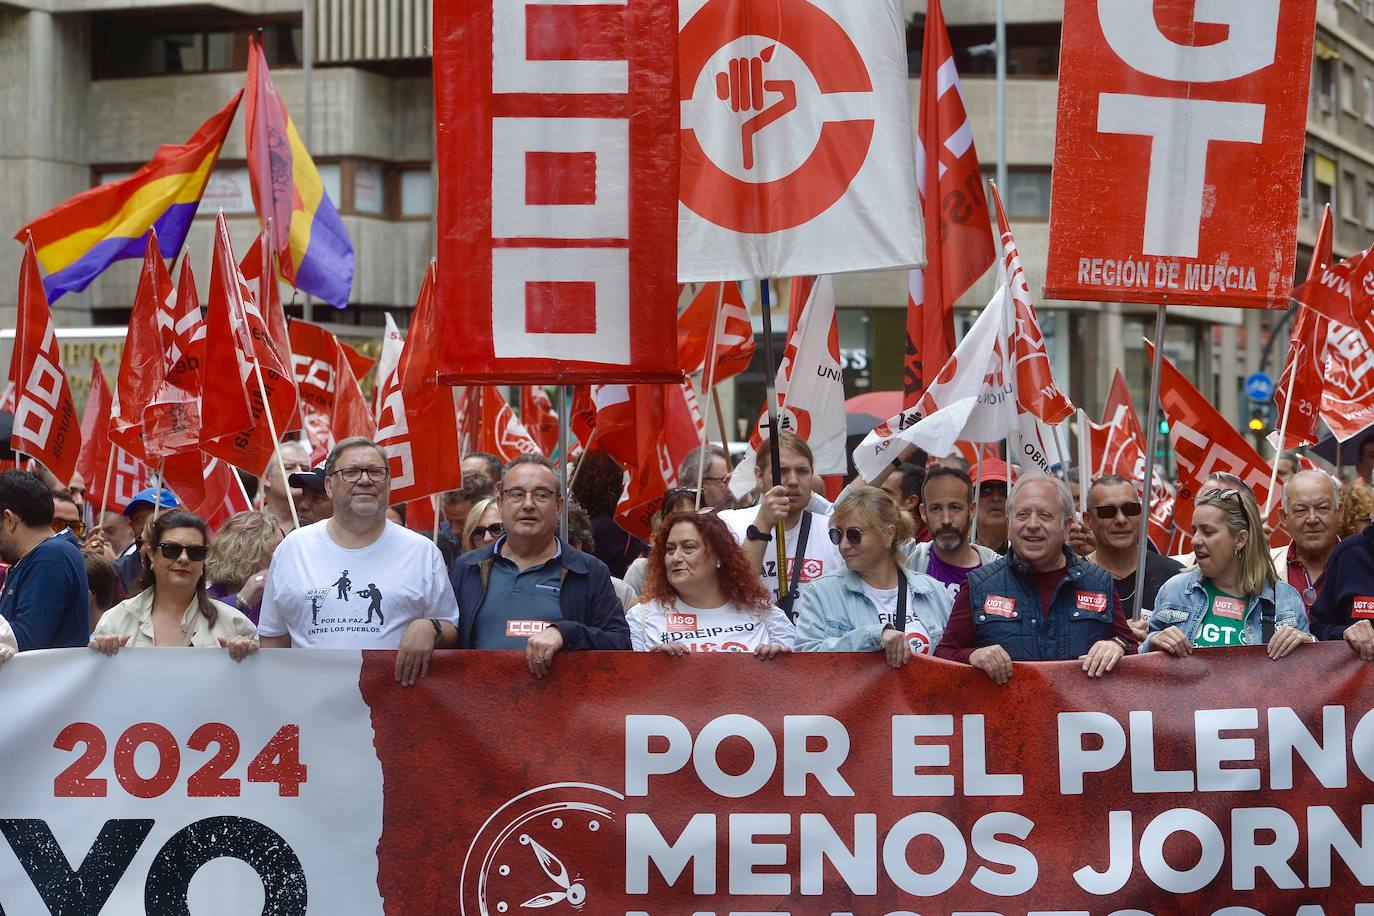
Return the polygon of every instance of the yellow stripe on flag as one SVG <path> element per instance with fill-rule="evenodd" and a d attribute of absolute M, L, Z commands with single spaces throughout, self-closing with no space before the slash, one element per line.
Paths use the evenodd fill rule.
<path fill-rule="evenodd" d="M 287 131 L 292 153 L 293 181 L 302 201 L 301 209 L 293 209 L 289 235 L 293 268 L 298 267 L 303 262 L 309 246 L 314 215 L 324 194 L 323 184 L 317 168 L 295 128 L 294 122 L 288 115 Z"/>

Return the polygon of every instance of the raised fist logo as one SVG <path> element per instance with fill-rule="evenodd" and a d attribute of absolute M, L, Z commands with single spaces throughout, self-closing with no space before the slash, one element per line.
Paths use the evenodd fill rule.
<path fill-rule="evenodd" d="M 797 108 L 797 96 L 795 80 L 764 79 L 764 65 L 771 61 L 777 46 L 772 44 L 754 58 L 735 58 L 730 60 L 728 72 L 718 72 L 715 77 L 718 98 L 722 101 L 729 101 L 734 112 L 754 110 L 761 112 L 744 122 L 740 127 L 743 164 L 745 171 L 752 171 L 755 163 L 753 140 L 758 133 Z M 783 97 L 765 109 L 765 97 L 770 92 L 780 93 Z"/>

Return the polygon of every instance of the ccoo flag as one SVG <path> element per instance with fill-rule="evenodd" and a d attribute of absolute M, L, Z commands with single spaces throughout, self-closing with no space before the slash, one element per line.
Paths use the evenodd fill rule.
<path fill-rule="evenodd" d="M 204 123 L 185 144 L 161 146 L 148 163 L 127 179 L 98 186 L 69 199 L 20 229 L 15 238 L 22 240 L 31 232 L 46 278 L 43 285 L 51 302 L 68 291 L 81 291 L 113 261 L 144 256 L 147 232 L 155 227 L 163 259 L 174 258 L 182 246 L 242 96 L 241 90 L 217 113 Z"/>
<path fill-rule="evenodd" d="M 342 308 L 348 304 L 354 271 L 354 252 L 344 224 L 324 188 L 319 173 L 273 85 L 259 37 L 252 36 L 250 42 L 246 93 L 246 151 L 254 204 L 263 225 L 271 224 L 282 277 L 296 288 Z"/>

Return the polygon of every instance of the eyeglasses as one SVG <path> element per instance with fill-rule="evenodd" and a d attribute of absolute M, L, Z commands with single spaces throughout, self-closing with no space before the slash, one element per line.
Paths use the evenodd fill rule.
<path fill-rule="evenodd" d="M 365 474 L 371 482 L 378 483 L 386 479 L 389 475 L 389 469 L 384 467 L 352 467 L 333 470 L 332 474 L 341 477 L 346 483 L 358 483 Z"/>
<path fill-rule="evenodd" d="M 1118 512 L 1128 518 L 1138 517 L 1142 511 L 1142 505 L 1138 502 L 1130 502 L 1121 504 L 1106 504 L 1095 507 L 1094 512 L 1097 517 L 1102 520 L 1109 520 L 1115 518 Z"/>
<path fill-rule="evenodd" d="M 51 524 L 52 529 L 54 533 L 59 533 L 65 530 L 69 530 L 78 538 L 84 537 L 88 526 L 82 521 L 65 521 L 54 518 Z"/>
<path fill-rule="evenodd" d="M 489 537 L 494 539 L 500 536 L 504 533 L 504 528 L 502 522 L 497 522 L 490 525 L 484 526 L 479 526 L 473 529 L 471 537 L 474 542 L 481 541 Z"/>
<path fill-rule="evenodd" d="M 848 541 L 850 545 L 856 547 L 860 545 L 864 536 L 862 529 L 855 527 L 850 527 L 845 529 L 835 528 L 829 528 L 829 538 L 834 545 L 839 546 L 844 540 Z"/>
<path fill-rule="evenodd" d="M 184 545 L 172 542 L 162 542 L 155 546 L 166 560 L 176 561 L 184 552 L 191 562 L 203 562 L 208 554 L 208 547 L 201 545 Z"/>
<path fill-rule="evenodd" d="M 539 488 L 529 491 L 520 488 L 504 489 L 501 495 L 506 502 L 517 505 L 524 503 L 527 498 L 532 496 L 535 503 L 539 505 L 546 505 L 553 501 L 557 494 L 552 490 L 545 488 Z"/>

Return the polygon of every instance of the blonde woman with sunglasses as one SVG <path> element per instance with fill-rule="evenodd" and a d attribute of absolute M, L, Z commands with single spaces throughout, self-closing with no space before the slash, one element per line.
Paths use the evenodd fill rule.
<path fill-rule="evenodd" d="M 1197 649 L 1265 644 L 1271 659 L 1283 658 L 1299 646 L 1313 642 L 1302 598 L 1290 584 L 1278 580 L 1256 502 L 1248 490 L 1228 488 L 1211 490 L 1196 498 L 1193 517 L 1193 543 L 1196 566 L 1171 578 L 1159 591 L 1141 652 L 1162 651 L 1181 658 Z"/>
<path fill-rule="evenodd" d="M 917 655 L 930 655 L 942 637 L 952 605 L 948 590 L 932 577 L 908 570 L 899 546 L 913 536 L 914 522 L 910 515 L 900 510 L 888 492 L 871 486 L 853 486 L 837 503 L 830 518 L 829 540 L 837 546 L 846 566 L 845 572 L 822 576 L 803 589 L 797 604 L 797 651 L 881 652 L 889 666 L 899 669 Z"/>
<path fill-rule="evenodd" d="M 208 553 L 209 529 L 205 522 L 194 514 L 175 510 L 163 514 L 149 524 L 150 538 L 142 549 L 144 565 L 143 591 L 104 612 L 91 638 L 89 647 L 106 655 L 114 655 L 123 647 L 224 647 L 236 662 L 258 649 L 255 626 L 243 613 L 228 605 L 211 599 L 206 592 L 205 562 Z"/>

